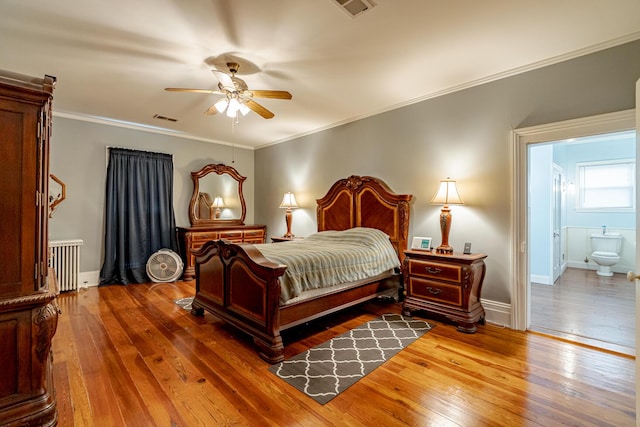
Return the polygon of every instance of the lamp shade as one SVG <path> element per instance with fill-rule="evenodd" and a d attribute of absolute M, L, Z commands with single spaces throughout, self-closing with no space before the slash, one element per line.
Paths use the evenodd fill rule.
<path fill-rule="evenodd" d="M 296 202 L 294 194 L 290 192 L 286 192 L 288 193 L 285 193 L 279 208 L 298 208 L 298 206 Z"/>
<path fill-rule="evenodd" d="M 447 179 L 442 180 L 440 183 L 439 189 L 430 202 L 433 204 L 441 204 L 445 205 L 454 204 L 464 204 L 464 203 L 458 193 L 456 185 L 456 181 L 451 179 L 447 177 Z"/>
<path fill-rule="evenodd" d="M 222 196 L 216 196 L 212 204 L 213 207 L 222 207 L 224 206 L 223 199 L 220 197 Z"/>

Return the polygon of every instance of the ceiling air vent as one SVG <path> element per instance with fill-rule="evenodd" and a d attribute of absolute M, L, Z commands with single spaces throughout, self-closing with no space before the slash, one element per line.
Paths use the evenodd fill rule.
<path fill-rule="evenodd" d="M 342 10 L 346 13 L 351 17 L 354 18 L 360 15 L 374 7 L 375 3 L 371 0 L 330 0 L 335 4 Z"/>
<path fill-rule="evenodd" d="M 152 117 L 161 120 L 163 120 L 172 122 L 176 122 L 179 120 L 174 118 L 173 118 L 157 114 L 156 114 Z"/>

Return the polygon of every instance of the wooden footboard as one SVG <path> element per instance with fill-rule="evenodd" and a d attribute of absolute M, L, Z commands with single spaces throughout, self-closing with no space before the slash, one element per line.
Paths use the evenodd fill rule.
<path fill-rule="evenodd" d="M 260 350 L 260 356 L 268 362 L 273 363 L 283 360 L 283 345 L 279 329 L 279 312 L 280 286 L 279 277 L 285 273 L 286 266 L 273 263 L 264 258 L 254 246 L 249 244 L 235 244 L 222 240 L 208 242 L 201 248 L 193 253 L 196 260 L 196 292 L 191 313 L 195 315 L 203 315 L 204 309 L 251 335 Z"/>
<path fill-rule="evenodd" d="M 205 309 L 215 315 L 252 336 L 262 358 L 269 363 L 276 363 L 284 359 L 284 347 L 280 332 L 286 329 L 388 293 L 390 289 L 397 292 L 399 275 L 385 274 L 353 285 L 347 288 L 328 292 L 322 295 L 288 305 L 280 306 L 280 278 L 286 270 L 286 266 L 273 263 L 264 258 L 254 246 L 249 244 L 234 244 L 223 240 L 207 242 L 202 248 L 194 253 L 196 261 L 196 292 L 191 311 L 192 315 L 203 315 Z"/>

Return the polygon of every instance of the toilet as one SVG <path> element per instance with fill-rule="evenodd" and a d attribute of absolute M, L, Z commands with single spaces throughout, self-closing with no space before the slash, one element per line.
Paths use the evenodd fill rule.
<path fill-rule="evenodd" d="M 591 234 L 591 241 L 592 251 L 591 258 L 598 266 L 597 275 L 602 276 L 609 277 L 613 276 L 613 272 L 611 271 L 611 267 L 620 261 L 620 256 L 622 245 L 622 236 L 618 233 L 606 233 L 602 234 Z"/>

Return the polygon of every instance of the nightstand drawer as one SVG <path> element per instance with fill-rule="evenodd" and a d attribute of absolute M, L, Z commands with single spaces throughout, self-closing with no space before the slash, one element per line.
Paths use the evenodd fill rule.
<path fill-rule="evenodd" d="M 408 284 L 409 288 L 409 294 L 412 296 L 436 302 L 442 302 L 451 305 L 462 306 L 462 290 L 461 286 L 444 284 L 414 277 L 411 277 Z"/>
<path fill-rule="evenodd" d="M 412 276 L 417 276 L 449 281 L 457 283 L 462 283 L 462 266 L 435 262 L 411 259 L 409 262 L 409 274 Z"/>

